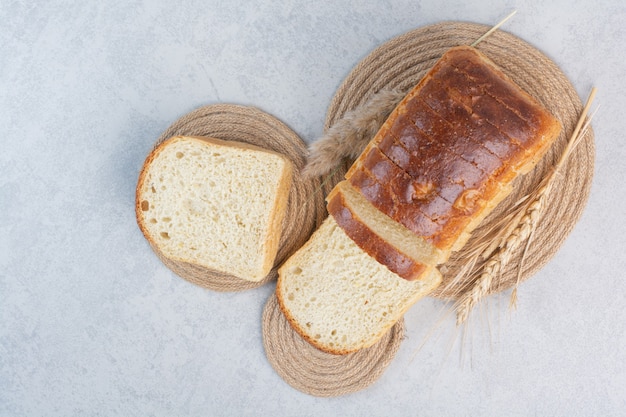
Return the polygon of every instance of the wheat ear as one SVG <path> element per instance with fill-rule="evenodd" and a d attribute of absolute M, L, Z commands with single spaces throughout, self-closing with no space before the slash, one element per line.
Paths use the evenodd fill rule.
<path fill-rule="evenodd" d="M 304 177 L 314 177 L 326 175 L 343 162 L 344 158 L 354 159 L 360 154 L 367 144 L 376 134 L 385 120 L 406 94 L 406 91 L 392 90 L 385 89 L 378 92 L 365 103 L 354 109 L 347 112 L 344 116 L 325 132 L 325 134 L 310 146 L 307 163 L 302 172 Z"/>
<path fill-rule="evenodd" d="M 528 249 L 532 235 L 540 218 L 545 205 L 545 201 L 551 190 L 555 177 L 560 171 L 576 146 L 584 135 L 580 134 L 589 126 L 590 120 L 587 120 L 587 115 L 596 93 L 595 86 L 591 92 L 574 130 L 564 150 L 555 166 L 544 178 L 537 187 L 525 200 L 524 204 L 517 206 L 517 210 L 521 210 L 522 215 L 517 225 L 506 237 L 502 239 L 496 251 L 492 254 L 484 265 L 480 275 L 470 290 L 462 296 L 457 304 L 457 325 L 464 323 L 467 319 L 473 307 L 490 292 L 495 278 L 501 273 L 515 251 L 521 243 L 526 242 L 526 246 L 519 267 L 516 286 L 512 294 L 511 305 L 515 305 L 517 297 L 517 286 L 520 280 L 524 257 Z M 587 121 L 583 129 L 583 123 Z"/>
<path fill-rule="evenodd" d="M 548 188 L 542 187 L 530 204 L 525 205 L 525 212 L 517 226 L 498 248 L 485 264 L 481 273 L 470 291 L 464 294 L 457 308 L 457 325 L 461 324 L 466 321 L 472 308 L 491 290 L 493 281 L 502 271 L 509 261 L 514 250 L 523 242 L 530 238 L 532 231 L 533 231 L 542 211 Z"/>

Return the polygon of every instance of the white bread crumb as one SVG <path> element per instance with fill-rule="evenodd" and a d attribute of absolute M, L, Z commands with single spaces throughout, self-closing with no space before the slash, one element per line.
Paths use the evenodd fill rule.
<path fill-rule="evenodd" d="M 272 268 L 277 251 L 291 182 L 291 163 L 281 155 L 250 145 L 207 138 L 178 136 L 167 140 L 157 147 L 147 159 L 141 174 L 137 190 L 136 210 L 138 223 L 147 239 L 168 259 L 190 263 L 252 281 L 261 281 Z"/>

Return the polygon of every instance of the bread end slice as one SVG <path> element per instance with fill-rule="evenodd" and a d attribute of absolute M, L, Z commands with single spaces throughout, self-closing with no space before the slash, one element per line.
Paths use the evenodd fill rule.
<path fill-rule="evenodd" d="M 332 200 L 339 197 L 344 205 L 350 209 L 354 216 L 376 235 L 393 246 L 400 252 L 405 254 L 418 263 L 429 265 L 437 265 L 448 259 L 450 253 L 438 249 L 422 237 L 416 234 L 375 207 L 355 188 L 345 179 L 337 184 L 327 197 L 329 204 L 329 212 Z"/>
<path fill-rule="evenodd" d="M 165 141 L 155 148 L 146 160 L 140 174 L 136 192 L 136 216 L 139 227 L 152 246 L 168 259 L 192 264 L 254 282 L 260 281 L 270 272 L 277 252 L 291 184 L 292 172 L 291 162 L 280 154 L 247 144 L 203 137 L 176 136 Z"/>
<path fill-rule="evenodd" d="M 428 294 L 440 284 L 441 276 L 436 268 L 432 268 L 427 276 L 415 281 L 409 281 L 392 272 L 365 252 L 351 240 L 330 215 L 303 247 L 293 255 L 280 268 L 276 292 L 280 307 L 293 328 L 306 340 L 320 350 L 334 354 L 347 354 L 373 345 L 391 328 L 416 301 Z"/>

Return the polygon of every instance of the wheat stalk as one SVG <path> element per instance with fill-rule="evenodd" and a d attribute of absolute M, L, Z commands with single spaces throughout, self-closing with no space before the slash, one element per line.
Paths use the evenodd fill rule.
<path fill-rule="evenodd" d="M 464 294 L 457 308 L 457 324 L 461 324 L 466 321 L 472 308 L 490 291 L 494 280 L 502 271 L 509 261 L 513 252 L 517 249 L 521 242 L 527 241 L 530 237 L 540 217 L 549 188 L 544 186 L 538 189 L 537 193 L 529 203 L 523 206 L 522 212 L 524 213 L 517 225 L 495 252 L 485 264 L 480 275 L 471 289 L 471 290 Z"/>
<path fill-rule="evenodd" d="M 587 120 L 587 115 L 596 93 L 596 88 L 592 88 L 591 92 L 572 135 L 558 161 L 553 168 L 530 194 L 522 199 L 524 204 L 517 204 L 511 214 L 505 216 L 509 219 L 519 218 L 514 228 L 505 228 L 506 233 L 501 237 L 494 237 L 499 242 L 496 250 L 489 258 L 471 289 L 462 295 L 457 304 L 457 325 L 464 323 L 467 319 L 473 307 L 485 296 L 489 293 L 495 280 L 501 273 L 510 260 L 513 253 L 524 241 L 526 244 L 519 267 L 516 284 L 511 297 L 511 305 L 515 305 L 517 298 L 517 286 L 520 280 L 524 257 L 528 250 L 533 233 L 544 209 L 545 203 L 554 183 L 554 178 L 559 174 L 572 152 L 583 136 L 591 121 L 591 117 Z M 459 281 L 458 276 L 454 281 Z"/>
<path fill-rule="evenodd" d="M 469 46 L 475 47 L 499 28 L 507 21 L 517 13 L 517 10 L 515 10 L 512 12 L 503 19 L 475 41 Z"/>

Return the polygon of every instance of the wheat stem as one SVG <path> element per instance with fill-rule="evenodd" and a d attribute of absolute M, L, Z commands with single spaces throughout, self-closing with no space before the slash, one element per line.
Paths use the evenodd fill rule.
<path fill-rule="evenodd" d="M 457 308 L 457 324 L 461 324 L 465 322 L 472 308 L 485 296 L 490 292 L 494 280 L 502 271 L 509 261 L 512 254 L 521 242 L 526 241 L 530 236 L 542 210 L 547 188 L 542 186 L 539 194 L 536 199 L 527 205 L 524 215 L 515 229 L 508 235 L 503 244 L 494 255 L 492 255 L 486 263 L 480 275 L 469 292 L 463 295 L 462 299 Z"/>
<path fill-rule="evenodd" d="M 512 12 L 493 27 L 488 31 L 471 44 L 470 46 L 475 47 L 481 42 L 489 36 L 505 23 L 507 21 L 517 13 L 517 10 L 515 10 Z"/>
<path fill-rule="evenodd" d="M 489 258 L 480 275 L 476 280 L 471 289 L 462 296 L 457 304 L 457 325 L 464 323 L 467 319 L 473 307 L 485 296 L 491 291 L 491 287 L 495 279 L 508 263 L 513 253 L 522 242 L 526 243 L 520 263 L 515 287 L 512 293 L 510 305 L 515 307 L 517 299 L 517 287 L 521 278 L 521 273 L 524 259 L 529 247 L 532 236 L 540 219 L 547 198 L 554 183 L 553 179 L 561 170 L 572 151 L 580 141 L 589 125 L 591 118 L 587 119 L 587 115 L 596 94 L 595 86 L 591 92 L 574 130 L 558 161 L 550 172 L 544 178 L 537 187 L 525 200 L 523 205 L 516 206 L 520 213 L 524 213 L 513 230 L 505 235 L 503 242 Z M 516 215 L 510 215 L 511 218 L 520 218 Z"/>

